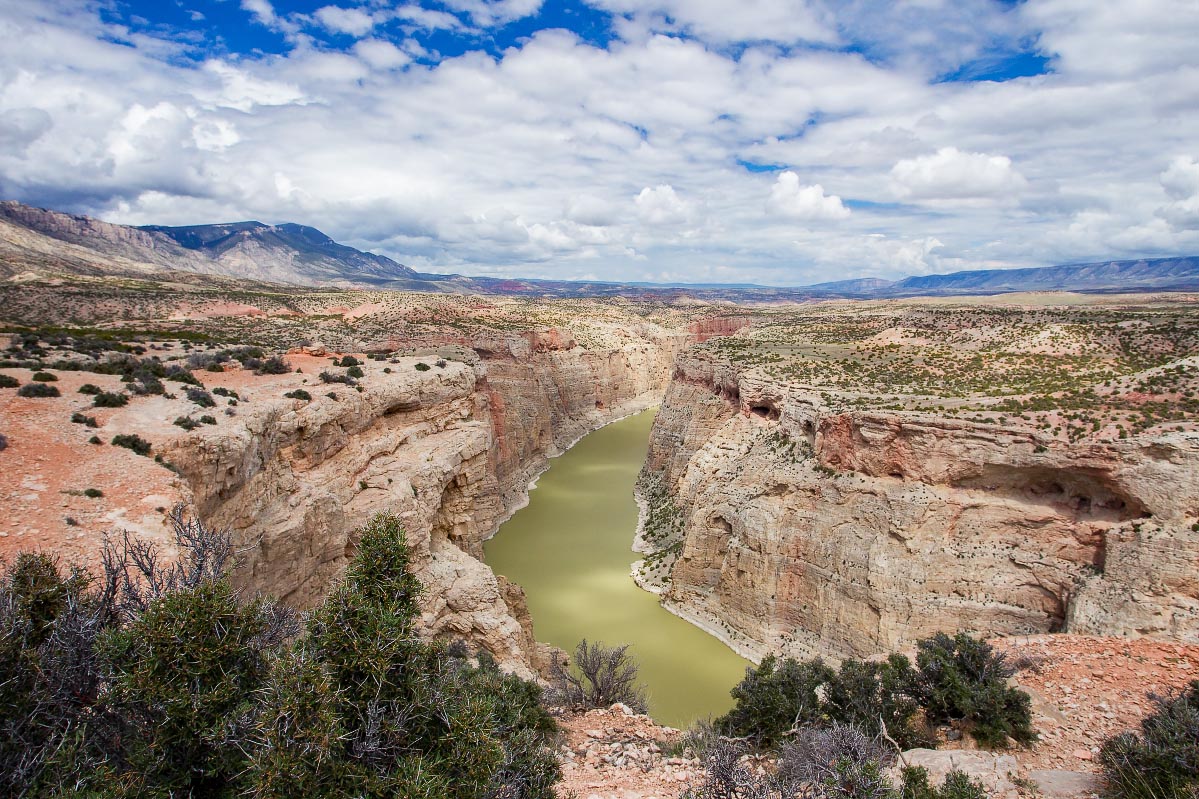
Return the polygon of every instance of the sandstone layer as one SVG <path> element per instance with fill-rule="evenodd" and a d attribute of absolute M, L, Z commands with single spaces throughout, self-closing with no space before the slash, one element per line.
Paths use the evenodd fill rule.
<path fill-rule="evenodd" d="M 317 602 L 355 550 L 354 530 L 376 512 L 388 510 L 402 517 L 414 552 L 417 575 L 425 587 L 422 622 L 428 636 L 465 640 L 490 652 L 504 665 L 526 676 L 536 670 L 540 658 L 521 590 L 493 573 L 481 560 L 482 543 L 527 497 L 528 484 L 553 457 L 591 429 L 659 402 L 680 337 L 661 329 L 614 330 L 619 346 L 597 351 L 578 347 L 569 334 L 554 329 L 478 341 L 468 357 L 420 372 L 416 358 L 402 358 L 384 373 L 385 363 L 367 361 L 362 393 L 338 387 L 336 400 L 313 393 L 313 401 L 279 399 L 254 403 L 236 421 L 180 438 L 164 453 L 187 480 L 197 513 L 209 523 L 232 530 L 243 557 L 235 579 L 246 588 L 271 593 L 301 608 Z"/>
<path fill-rule="evenodd" d="M 681 532 L 658 541 L 654 548 L 674 559 L 660 585 L 667 607 L 726 638 L 745 655 L 756 658 L 770 652 L 838 658 L 901 650 L 937 631 L 965 630 L 1000 635 L 1061 631 L 1199 641 L 1199 533 L 1192 529 L 1199 511 L 1199 435 L 1181 432 L 1146 434 L 1108 443 L 1069 443 L 1029 429 L 903 411 L 831 410 L 820 393 L 758 376 L 710 353 L 691 350 L 681 356 L 652 434 L 646 475 L 667 488 L 682 517 Z"/>

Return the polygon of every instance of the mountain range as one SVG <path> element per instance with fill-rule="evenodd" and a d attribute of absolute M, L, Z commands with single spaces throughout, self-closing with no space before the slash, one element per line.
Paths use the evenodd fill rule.
<path fill-rule="evenodd" d="M 970 271 L 909 277 L 896 281 L 868 278 L 786 288 L 749 285 L 678 285 L 495 278 L 418 272 L 387 257 L 340 244 L 315 228 L 291 223 L 269 225 L 255 221 L 174 227 L 153 225 L 136 228 L 6 201 L 0 203 L 0 279 L 59 274 L 167 278 L 192 283 L 206 277 L 311 286 L 368 287 L 407 290 L 537 296 L 610 296 L 775 302 L 833 298 L 874 298 L 986 294 L 1027 291 L 1121 292 L 1199 290 L 1199 256 L 1072 264 L 1033 268 Z"/>

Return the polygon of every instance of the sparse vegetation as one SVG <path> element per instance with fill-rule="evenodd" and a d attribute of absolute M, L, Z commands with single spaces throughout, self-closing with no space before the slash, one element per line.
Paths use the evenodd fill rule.
<path fill-rule="evenodd" d="M 152 446 L 150 442 L 135 434 L 118 434 L 110 441 L 113 445 L 129 449 L 139 455 L 148 456 L 151 450 Z"/>
<path fill-rule="evenodd" d="M 202 408 L 208 408 L 215 407 L 216 403 L 209 392 L 199 387 L 188 387 L 185 392 L 187 399 Z"/>
<path fill-rule="evenodd" d="M 103 391 L 94 396 L 93 406 L 101 408 L 111 408 L 122 407 L 128 404 L 128 395 L 121 393 Z"/>
<path fill-rule="evenodd" d="M 1167 695 L 1150 695 L 1156 710 L 1142 720 L 1140 734 L 1127 732 L 1104 741 L 1098 757 L 1111 796 L 1115 799 L 1195 799 L 1199 794 L 1199 679 L 1186 689 Z"/>
<path fill-rule="evenodd" d="M 62 396 L 59 389 L 55 386 L 44 383 L 28 383 L 21 386 L 18 390 L 17 395 L 21 397 L 32 398 L 50 398 Z"/>

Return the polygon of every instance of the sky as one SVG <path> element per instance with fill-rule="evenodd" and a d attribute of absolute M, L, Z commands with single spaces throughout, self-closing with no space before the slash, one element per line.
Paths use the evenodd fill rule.
<path fill-rule="evenodd" d="M 224 0 L 0 0 L 0 197 L 129 224 L 193 224 L 251 219 L 312 225 L 341 241 L 425 271 L 518 277 L 776 285 L 1199 253 L 1199 0 Z"/>

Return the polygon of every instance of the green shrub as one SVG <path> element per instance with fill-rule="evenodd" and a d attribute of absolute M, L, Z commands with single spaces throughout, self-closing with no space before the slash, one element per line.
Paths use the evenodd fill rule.
<path fill-rule="evenodd" d="M 837 672 L 818 659 L 801 662 L 769 656 L 755 669 L 747 669 L 746 678 L 732 690 L 736 706 L 715 722 L 720 733 L 749 739 L 762 748 L 773 746 L 800 728 L 835 724 L 854 725 L 874 737 L 886 733 L 904 748 L 935 746 L 928 724 L 961 723 L 983 746 L 1000 747 L 1007 745 L 1009 736 L 1022 744 L 1034 741 L 1029 695 L 1005 684 L 1014 670 L 990 646 L 963 633 L 955 638 L 941 634 L 918 643 L 918 668 L 914 670 L 906 657 L 894 654 L 884 662 L 844 661 Z"/>
<path fill-rule="evenodd" d="M 834 679 L 837 674 L 820 659 L 800 662 L 790 658 L 781 661 L 771 654 L 763 659 L 757 668 L 747 668 L 745 678 L 730 691 L 736 702 L 734 708 L 716 721 L 717 728 L 725 735 L 751 738 L 758 746 L 769 747 L 780 741 L 783 735 L 794 727 L 824 724 L 830 720 L 822 707 L 819 689 Z"/>
<path fill-rule="evenodd" d="M 334 374 L 323 370 L 319 375 L 319 379 L 324 383 L 338 383 L 348 385 L 353 385 L 353 379 L 347 374 Z"/>
<path fill-rule="evenodd" d="M 1102 745 L 1098 758 L 1111 795 L 1116 799 L 1195 799 L 1199 794 L 1199 680 L 1195 680 L 1186 689 L 1167 696 L 1150 695 L 1156 710 L 1142 720 L 1140 735 L 1124 733 L 1109 739 Z"/>
<path fill-rule="evenodd" d="M 301 389 L 298 389 L 285 393 L 283 397 L 307 401 L 311 401 L 312 397 L 308 391 Z"/>
<path fill-rule="evenodd" d="M 217 420 L 211 415 L 204 414 L 200 416 L 199 422 L 202 424 L 211 425 L 217 425 Z"/>
<path fill-rule="evenodd" d="M 284 360 L 279 356 L 271 356 L 260 363 L 256 370 L 257 374 L 263 374 L 276 375 L 289 373 L 290 369 Z"/>
<path fill-rule="evenodd" d="M 0 388 L 18 388 L 21 384 L 17 379 L 7 374 L 0 374 Z"/>
<path fill-rule="evenodd" d="M 118 746 L 121 759 L 139 782 L 158 793 L 174 792 L 180 795 L 234 796 L 248 759 L 239 744 L 245 736 L 253 693 L 264 681 L 268 666 L 265 633 L 270 625 L 267 606 L 257 600 L 242 607 L 227 580 L 213 580 L 167 594 L 123 629 L 111 632 L 101 641 L 99 653 L 110 679 L 106 701 L 109 711 L 131 721 Z"/>
<path fill-rule="evenodd" d="M 74 412 L 69 420 L 73 423 L 83 424 L 87 427 L 92 428 L 98 427 L 98 423 L 95 417 L 89 416 L 79 412 Z"/>
<path fill-rule="evenodd" d="M 59 389 L 55 386 L 44 383 L 27 383 L 19 388 L 17 393 L 19 397 L 36 398 L 48 398 L 61 396 Z"/>
<path fill-rule="evenodd" d="M 885 662 L 866 662 L 850 659 L 843 662 L 837 674 L 825 687 L 823 704 L 826 713 L 834 722 L 856 726 L 871 736 L 890 735 L 903 749 L 935 746 L 935 740 L 919 721 L 920 705 L 913 695 L 913 681 L 915 674 L 908 658 L 894 653 Z"/>
<path fill-rule="evenodd" d="M 100 394 L 102 390 L 98 386 L 89 383 L 85 383 L 77 390 L 79 394 L 92 395 L 96 395 Z"/>
<path fill-rule="evenodd" d="M 347 371 L 347 376 L 351 377 L 356 379 L 364 377 L 364 373 L 362 369 L 358 366 L 351 366 Z"/>
<path fill-rule="evenodd" d="M 333 365 L 344 367 L 355 367 L 360 366 L 362 362 L 352 355 L 346 355 L 341 358 L 339 362 L 335 360 Z"/>
<path fill-rule="evenodd" d="M 291 797 L 423 797 L 551 799 L 559 771 L 553 748 L 555 722 L 542 706 L 539 686 L 499 672 L 485 656 L 478 668 L 415 635 L 420 585 L 410 573 L 410 555 L 397 517 L 380 515 L 364 528 L 345 579 L 300 628 L 295 614 L 262 599 L 240 600 L 224 575 L 233 553 L 229 539 L 174 513 L 178 560 L 164 560 L 153 548 L 125 537 L 106 545 L 103 578 L 90 594 L 81 575 L 64 576 L 45 556 L 22 556 L 0 579 L 0 696 L 5 712 L 0 728 L 0 794 L 17 797 Z"/>
<path fill-rule="evenodd" d="M 129 449 L 140 455 L 148 456 L 152 447 L 151 443 L 134 434 L 118 434 L 110 441 L 113 445 Z"/>
<path fill-rule="evenodd" d="M 58 377 L 50 372 L 38 371 L 32 375 L 31 379 L 36 382 L 58 382 Z"/>
<path fill-rule="evenodd" d="M 209 392 L 201 388 L 192 386 L 187 388 L 185 393 L 188 400 L 203 408 L 208 408 L 215 407 L 216 403 Z"/>
<path fill-rule="evenodd" d="M 978 781 L 971 778 L 965 773 L 956 769 L 949 772 L 945 777 L 939 789 L 930 784 L 927 768 L 918 767 L 904 767 L 901 772 L 902 782 L 899 799 L 988 799 L 988 795 L 983 785 Z"/>
<path fill-rule="evenodd" d="M 1016 672 L 1002 653 L 995 652 L 990 645 L 965 633 L 950 637 L 943 632 L 917 643 L 917 669 L 915 692 L 928 720 L 933 724 L 960 722 L 980 744 L 990 747 L 1006 747 L 1009 737 L 1022 744 L 1032 743 L 1037 737 L 1031 726 L 1031 703 L 1028 694 L 1007 685 L 1007 679 Z"/>
<path fill-rule="evenodd" d="M 423 362 L 418 362 L 414 368 L 418 371 L 423 372 L 428 371 L 432 368 L 428 364 Z"/>
<path fill-rule="evenodd" d="M 410 573 L 410 555 L 398 518 L 380 514 L 363 529 L 358 551 L 343 581 L 311 616 L 307 635 L 271 676 L 258 729 L 263 745 L 252 758 L 250 774 L 263 796 L 277 796 L 299 784 L 314 795 L 449 796 L 471 799 L 494 796 L 550 797 L 559 771 L 550 746 L 555 726 L 540 704 L 538 686 L 467 665 L 446 655 L 440 646 L 421 643 L 414 635 L 420 585 Z"/>
<path fill-rule="evenodd" d="M 85 497 L 92 498 L 99 498 L 103 497 L 103 493 L 101 489 L 93 488 L 89 487 L 82 492 Z"/>
<path fill-rule="evenodd" d="M 179 416 L 174 420 L 173 424 L 182 428 L 187 431 L 193 430 L 200 426 L 200 423 L 189 417 L 183 416 Z"/>
<path fill-rule="evenodd" d="M 89 439 L 88 443 L 95 445 L 102 445 L 103 443 L 101 439 L 98 436 L 94 435 Z"/>
<path fill-rule="evenodd" d="M 105 407 L 112 408 L 124 406 L 128 404 L 128 397 L 125 393 L 101 392 L 94 397 L 93 407 Z"/>

